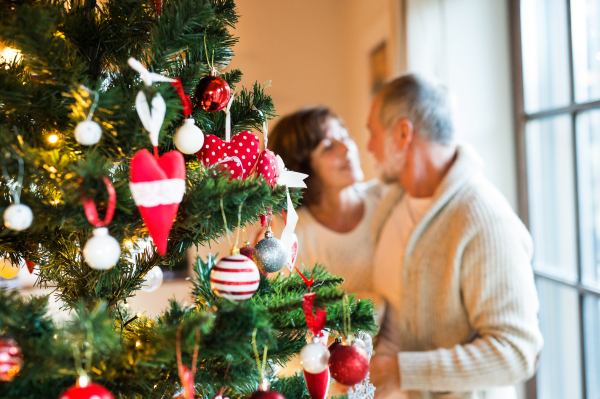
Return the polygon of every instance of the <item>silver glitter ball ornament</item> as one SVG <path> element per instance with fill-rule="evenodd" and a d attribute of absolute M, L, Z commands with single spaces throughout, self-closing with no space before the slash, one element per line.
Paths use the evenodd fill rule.
<path fill-rule="evenodd" d="M 264 238 L 255 245 L 252 255 L 252 258 L 260 271 L 264 273 L 273 273 L 282 269 L 286 263 L 287 255 L 285 247 L 279 239 L 275 238 L 269 226 Z"/>

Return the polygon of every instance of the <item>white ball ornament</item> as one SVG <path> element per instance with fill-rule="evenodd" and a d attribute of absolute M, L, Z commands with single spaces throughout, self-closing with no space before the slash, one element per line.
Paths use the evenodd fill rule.
<path fill-rule="evenodd" d="M 260 274 L 256 265 L 252 260 L 238 253 L 220 259 L 213 267 L 211 271 L 211 287 L 217 296 L 236 301 L 246 300 L 252 297 L 258 289 L 260 278 Z"/>
<path fill-rule="evenodd" d="M 300 362 L 304 370 L 309 373 L 314 374 L 320 373 L 327 369 L 330 357 L 330 353 L 327 347 L 322 344 L 317 338 L 313 342 L 303 347 L 300 353 Z"/>
<path fill-rule="evenodd" d="M 99 124 L 91 120 L 86 120 L 79 123 L 78 124 L 75 129 L 75 139 L 79 144 L 87 146 L 96 144 L 100 139 L 102 134 L 102 130 Z"/>
<path fill-rule="evenodd" d="M 158 289 L 161 285 L 163 281 L 163 274 L 162 270 L 159 266 L 155 266 L 144 276 L 144 282 L 141 287 L 141 290 L 147 292 L 152 292 Z"/>
<path fill-rule="evenodd" d="M 27 229 L 31 224 L 33 220 L 33 214 L 31 210 L 27 205 L 21 204 L 13 204 L 7 207 L 3 215 L 4 221 L 4 225 L 11 230 L 20 231 Z"/>
<path fill-rule="evenodd" d="M 185 154 L 195 154 L 201 149 L 204 143 L 204 135 L 201 130 L 194 123 L 194 119 L 190 118 L 184 120 L 184 124 L 175 132 L 174 141 L 176 146 L 179 151 Z"/>
<path fill-rule="evenodd" d="M 104 270 L 112 268 L 118 261 L 120 257 L 121 251 L 119 243 L 117 240 L 108 234 L 108 229 L 104 227 L 94 229 L 92 238 L 86 242 L 83 251 L 84 259 L 92 269 Z"/>

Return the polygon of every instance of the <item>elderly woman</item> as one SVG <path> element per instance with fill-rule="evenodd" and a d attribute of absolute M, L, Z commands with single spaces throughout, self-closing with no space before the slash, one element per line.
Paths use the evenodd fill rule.
<path fill-rule="evenodd" d="M 297 211 L 299 219 L 295 231 L 300 242 L 296 265 L 312 266 L 316 263 L 324 263 L 331 273 L 345 277 L 345 282 L 342 287 L 352 293 L 371 290 L 371 269 L 373 254 L 373 240 L 370 227 L 373 214 L 380 192 L 380 186 L 373 183 L 359 183 L 363 178 L 357 146 L 349 136 L 343 121 L 328 108 L 321 106 L 303 109 L 282 118 L 269 135 L 268 147 L 281 157 L 288 169 L 309 175 L 301 206 Z M 279 235 L 283 228 L 283 221 L 277 220 L 274 225 L 275 235 Z"/>

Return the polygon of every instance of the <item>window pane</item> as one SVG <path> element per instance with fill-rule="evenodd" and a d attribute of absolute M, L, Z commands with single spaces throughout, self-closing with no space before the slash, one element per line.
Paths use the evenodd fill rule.
<path fill-rule="evenodd" d="M 580 235 L 582 255 L 582 280 L 585 284 L 594 285 L 600 285 L 600 110 L 594 110 L 579 114 L 576 121 L 577 133 L 578 174 L 580 217 Z"/>
<path fill-rule="evenodd" d="M 553 273 L 569 279 L 577 280 L 577 246 L 573 152 L 573 148 L 570 117 L 565 115 L 531 121 L 526 126 L 526 138 L 530 227 L 534 242 L 534 268 Z"/>
<path fill-rule="evenodd" d="M 580 331 L 579 327 L 578 294 L 576 290 L 540 278 L 537 282 L 538 293 L 540 300 L 540 326 L 544 339 L 544 347 L 541 354 L 539 367 L 537 375 L 537 386 L 538 398 L 549 399 L 582 399 L 582 393 Z"/>
<path fill-rule="evenodd" d="M 589 296 L 584 298 L 585 353 L 586 372 L 587 398 L 600 398 L 600 299 Z"/>
<path fill-rule="evenodd" d="M 521 5 L 521 24 L 525 112 L 530 113 L 546 109 L 567 106 L 570 102 L 570 89 L 567 22 L 567 0 L 522 0 Z"/>
<path fill-rule="evenodd" d="M 572 40 L 575 84 L 575 98 L 577 102 L 581 102 L 600 99 L 600 0 L 571 0 L 572 30 Z"/>

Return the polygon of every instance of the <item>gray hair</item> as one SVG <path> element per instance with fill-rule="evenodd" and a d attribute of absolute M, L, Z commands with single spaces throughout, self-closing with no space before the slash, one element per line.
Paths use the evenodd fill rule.
<path fill-rule="evenodd" d="M 449 144 L 453 141 L 454 131 L 452 112 L 452 108 L 448 92 L 443 86 L 430 82 L 415 74 L 405 74 L 386 84 L 378 94 L 381 99 L 381 106 L 379 112 L 379 121 L 386 130 L 394 128 L 402 118 L 412 121 L 416 134 L 422 139 L 432 143 Z"/>

